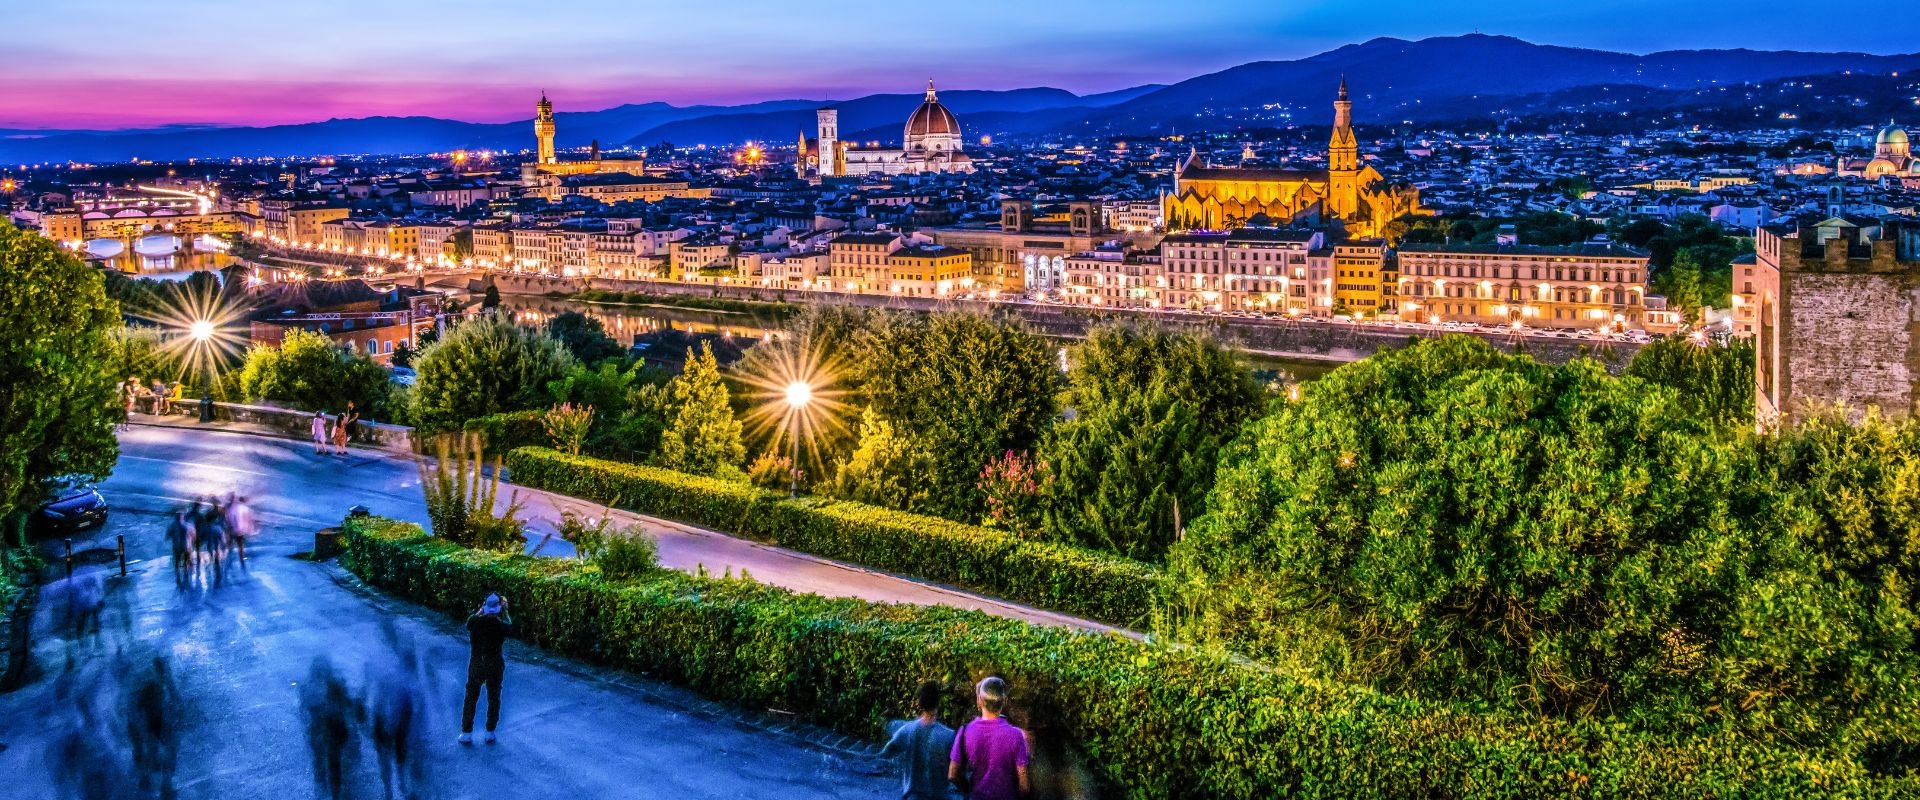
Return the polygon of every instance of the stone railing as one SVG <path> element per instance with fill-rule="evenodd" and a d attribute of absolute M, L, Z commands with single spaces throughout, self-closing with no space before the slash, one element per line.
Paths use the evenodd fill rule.
<path fill-rule="evenodd" d="M 213 416 L 216 421 L 233 422 L 268 428 L 274 433 L 301 440 L 310 439 L 312 412 L 277 407 L 213 402 Z M 413 428 L 363 420 L 356 427 L 353 443 L 399 453 L 411 453 L 413 449 Z M 171 401 L 170 415 L 197 418 L 200 412 L 200 400 L 187 398 Z M 325 415 L 330 424 L 337 419 L 337 415 Z"/>

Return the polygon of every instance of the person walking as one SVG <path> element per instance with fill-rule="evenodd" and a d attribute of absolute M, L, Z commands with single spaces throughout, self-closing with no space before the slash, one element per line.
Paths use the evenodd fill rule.
<path fill-rule="evenodd" d="M 412 640 L 402 634 L 390 618 L 383 618 L 380 629 L 389 651 L 371 665 L 369 683 L 372 739 L 386 796 L 389 800 L 414 796 L 414 788 L 422 781 L 417 720 L 423 718 L 420 664 Z"/>
<path fill-rule="evenodd" d="M 190 582 L 195 569 L 194 556 L 196 548 L 196 521 L 187 508 L 181 507 L 176 509 L 168 528 L 167 535 L 172 551 L 173 566 L 177 582 L 184 585 Z"/>
<path fill-rule="evenodd" d="M 362 717 L 359 697 L 355 697 L 327 658 L 321 655 L 313 660 L 306 683 L 300 687 L 302 710 L 307 723 L 307 732 L 316 796 L 338 800 L 345 795 L 347 762 Z"/>
<path fill-rule="evenodd" d="M 310 423 L 311 436 L 314 442 L 316 455 L 323 455 L 327 452 L 329 437 L 328 422 L 323 411 L 315 411 Z"/>
<path fill-rule="evenodd" d="M 470 744 L 478 697 L 482 687 L 486 687 L 488 704 L 484 740 L 489 745 L 497 741 L 495 731 L 500 716 L 501 686 L 504 675 L 503 645 L 512 625 L 506 600 L 495 594 L 489 594 L 481 606 L 465 623 L 470 636 L 470 660 L 462 714 L 462 731 L 458 738 L 460 744 Z"/>
<path fill-rule="evenodd" d="M 890 725 L 891 735 L 880 754 L 881 758 L 897 758 L 901 767 L 902 781 L 901 800 L 948 800 L 951 796 L 949 789 L 949 765 L 955 732 L 939 721 L 938 712 L 941 689 L 940 683 L 929 681 L 921 684 L 916 693 L 917 718 L 896 721 Z"/>
<path fill-rule="evenodd" d="M 164 657 L 152 658 L 151 670 L 129 693 L 125 705 L 129 712 L 125 721 L 133 755 L 133 763 L 141 793 L 148 796 L 156 795 L 164 800 L 171 800 L 177 795 L 174 784 L 178 758 L 179 732 L 176 720 L 181 717 L 180 694 Z"/>
<path fill-rule="evenodd" d="M 976 686 L 976 701 L 981 717 L 965 725 L 956 736 L 950 756 L 949 779 L 970 800 L 1021 800 L 1031 791 L 1028 769 L 1029 751 L 1025 733 L 1002 718 L 1007 706 L 1009 690 L 1006 681 L 998 677 L 987 677 Z"/>

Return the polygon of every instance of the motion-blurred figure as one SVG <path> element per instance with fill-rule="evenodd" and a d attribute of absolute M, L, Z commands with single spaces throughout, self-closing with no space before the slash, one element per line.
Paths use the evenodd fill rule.
<path fill-rule="evenodd" d="M 155 656 L 150 670 L 130 689 L 126 705 L 127 715 L 126 726 L 139 788 L 142 793 L 170 800 L 176 796 L 174 779 L 177 767 L 179 732 L 176 722 L 181 712 L 179 691 L 164 657 Z"/>
<path fill-rule="evenodd" d="M 307 681 L 301 688 L 302 709 L 307 723 L 307 734 L 312 757 L 313 777 L 318 796 L 340 799 L 345 794 L 346 761 L 357 734 L 361 716 L 358 699 L 354 697 L 329 660 L 323 656 L 314 658 Z"/>
<path fill-rule="evenodd" d="M 382 782 L 387 798 L 410 797 L 420 782 L 420 720 L 424 715 L 421 667 L 412 640 L 400 632 L 391 620 L 382 620 L 382 632 L 391 657 L 377 662 L 371 669 L 369 684 L 373 741 L 378 758 Z"/>
<path fill-rule="evenodd" d="M 195 569 L 194 556 L 197 546 L 197 521 L 189 508 L 179 508 L 174 514 L 167 531 L 167 535 L 171 546 L 173 567 L 177 583 L 184 586 L 190 582 Z"/>

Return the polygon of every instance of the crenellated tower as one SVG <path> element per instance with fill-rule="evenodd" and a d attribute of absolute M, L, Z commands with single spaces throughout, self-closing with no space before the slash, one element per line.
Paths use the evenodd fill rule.
<path fill-rule="evenodd" d="M 538 145 L 537 164 L 555 164 L 557 160 L 554 140 L 556 129 L 552 105 L 543 92 L 537 106 L 537 113 L 534 124 Z"/>

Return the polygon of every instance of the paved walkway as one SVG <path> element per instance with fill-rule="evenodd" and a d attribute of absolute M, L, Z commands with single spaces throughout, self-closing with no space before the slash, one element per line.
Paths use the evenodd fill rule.
<path fill-rule="evenodd" d="M 178 787 L 183 798 L 320 797 L 314 786 L 299 693 L 316 658 L 330 660 L 355 693 L 366 691 L 368 675 L 407 650 L 422 661 L 425 788 L 418 796 L 436 798 L 883 798 L 898 790 L 857 744 L 845 750 L 819 746 L 815 729 L 765 730 L 756 720 L 632 676 L 609 674 L 510 643 L 500 744 L 455 744 L 465 659 L 464 631 L 455 622 L 364 590 L 340 569 L 293 558 L 310 545 L 315 524 L 333 516 L 328 498 L 265 499 L 282 477 L 260 470 L 262 458 L 301 463 L 277 442 L 251 460 L 218 464 L 184 451 L 163 459 L 138 431 L 129 434 L 126 462 L 102 488 L 116 506 L 108 526 L 76 540 L 76 549 L 107 547 L 124 535 L 132 561 L 129 578 L 110 577 L 109 567 L 82 566 L 79 583 L 102 579 L 108 599 L 99 632 L 79 637 L 63 624 L 65 583 L 50 585 L 36 623 L 35 665 L 24 688 L 0 697 L 0 794 L 10 798 L 141 797 L 125 773 L 130 760 L 124 736 L 128 689 L 158 655 L 171 665 L 182 701 L 171 709 L 180 734 Z M 204 575 L 185 588 L 177 583 L 163 540 L 165 515 L 176 491 L 234 486 L 262 498 L 264 534 L 247 569 L 216 582 Z M 349 748 L 347 797 L 381 797 L 372 749 L 362 733 Z M 148 473 L 152 463 L 188 464 L 178 486 L 121 477 Z M 106 788 L 87 795 L 76 786 L 82 774 L 103 778 Z M 308 470 L 352 472 L 351 460 Z M 65 742 L 77 743 L 71 761 L 59 755 Z"/>
<path fill-rule="evenodd" d="M 185 417 L 158 418 L 141 415 L 122 437 L 123 457 L 108 491 L 184 499 L 211 490 L 251 493 L 264 509 L 303 519 L 316 528 L 337 524 L 349 506 L 365 504 L 376 514 L 427 523 L 415 464 L 382 451 L 353 449 L 347 457 L 313 456 L 310 444 L 298 443 L 267 427 L 223 422 L 203 425 Z M 657 540 L 662 565 L 688 571 L 703 567 L 711 574 L 748 572 L 760 582 L 824 596 L 963 608 L 1040 624 L 1100 632 L 1116 631 L 1112 626 L 975 593 L 737 538 L 709 529 L 622 511 L 613 511 L 615 526 L 638 525 Z M 605 507 L 542 491 L 502 484 L 496 503 L 503 509 L 516 493 L 526 503 L 522 515 L 535 542 L 557 529 L 563 510 L 598 520 Z M 571 547 L 556 536 L 539 547 L 543 555 L 571 555 Z"/>

